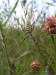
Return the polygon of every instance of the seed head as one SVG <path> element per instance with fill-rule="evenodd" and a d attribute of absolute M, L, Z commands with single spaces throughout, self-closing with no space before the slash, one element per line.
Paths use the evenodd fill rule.
<path fill-rule="evenodd" d="M 36 61 L 33 61 L 30 65 L 31 70 L 35 71 L 39 71 L 41 66 L 40 67 L 40 63 Z"/>

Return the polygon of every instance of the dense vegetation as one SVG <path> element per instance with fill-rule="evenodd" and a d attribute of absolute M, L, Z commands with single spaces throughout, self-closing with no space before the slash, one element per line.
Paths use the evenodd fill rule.
<path fill-rule="evenodd" d="M 17 3 L 16 2 L 15 6 L 12 11 L 5 23 L 4 23 L 2 19 L 0 21 L 0 75 L 56 75 L 56 34 L 52 34 L 50 35 L 47 33 L 42 31 L 43 27 L 42 25 L 41 29 L 40 27 L 36 27 L 32 33 L 31 32 L 32 36 L 31 36 L 27 33 L 26 35 L 26 31 L 22 30 L 24 29 L 20 30 L 19 28 L 15 28 L 10 26 L 6 27 L 6 25 L 8 21 L 15 9 Z M 36 61 L 40 63 L 40 69 L 35 71 L 36 70 L 32 70 L 30 66 L 32 65 L 30 64 L 34 61 Z M 43 22 L 41 22 L 42 24 L 43 25 Z"/>

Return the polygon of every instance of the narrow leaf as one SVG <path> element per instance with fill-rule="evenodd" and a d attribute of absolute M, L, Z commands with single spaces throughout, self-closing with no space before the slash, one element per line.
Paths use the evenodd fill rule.
<path fill-rule="evenodd" d="M 18 60 L 23 57 L 30 53 L 31 53 L 31 51 L 28 51 L 24 52 L 21 56 L 20 54 L 19 58 L 15 59 Z"/>
<path fill-rule="evenodd" d="M 13 8 L 8 18 L 5 23 L 6 26 L 7 23 L 14 11 L 17 6 L 19 0 L 16 1 L 18 2 L 16 2 L 14 7 Z"/>

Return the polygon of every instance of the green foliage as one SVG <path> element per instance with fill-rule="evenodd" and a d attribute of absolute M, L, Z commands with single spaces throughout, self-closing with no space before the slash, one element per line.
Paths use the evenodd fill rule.
<path fill-rule="evenodd" d="M 24 31 L 19 29 L 19 28 L 10 27 L 10 26 L 6 28 L 6 25 L 9 19 L 13 13 L 18 3 L 18 0 L 17 1 L 14 7 L 7 20 L 3 25 L 3 21 L 0 21 L 0 34 L 1 32 L 0 37 L 0 75 L 48 75 L 52 73 L 53 70 L 54 75 L 56 75 L 56 52 L 55 48 L 56 42 L 56 34 L 51 36 L 54 36 L 51 38 L 52 37 L 45 32 L 42 32 L 42 28 L 36 27 L 32 34 L 33 38 Z M 41 65 L 41 67 L 39 71 L 35 71 L 37 72 L 31 70 L 30 65 L 32 61 L 35 61 L 33 60 L 38 61 L 39 61 Z M 23 17 L 22 20 L 24 23 L 25 25 L 25 21 Z M 49 71 L 49 69 L 51 66 L 51 71 Z M 17 19 L 18 23 L 19 25 L 19 22 Z M 25 17 L 27 14 L 26 12 Z M 32 17 L 32 14 L 31 15 L 30 17 Z M 39 13 L 39 15 L 38 18 L 40 15 Z M 32 13 L 32 11 L 30 12 Z"/>
<path fill-rule="evenodd" d="M 38 51 L 38 48 L 36 46 L 34 42 L 31 38 L 31 37 L 26 38 L 20 45 L 20 43 L 24 37 L 25 36 L 24 32 L 18 29 L 15 29 L 11 27 L 7 29 L 5 27 L 3 30 L 5 36 L 7 48 L 8 50 L 8 52 L 10 56 L 13 60 L 15 64 L 16 68 L 15 73 L 15 75 L 19 75 L 17 74 L 22 75 L 31 75 L 32 72 L 31 73 L 30 65 L 31 61 L 35 60 L 40 61 L 42 65 L 42 69 L 40 71 L 40 75 L 46 75 L 44 70 L 43 67 L 44 69 L 48 64 L 49 61 L 49 65 L 54 69 L 52 70 L 56 71 L 56 66 L 55 68 L 56 63 L 55 56 L 56 56 L 54 48 L 51 37 L 48 35 L 44 33 L 42 33 L 40 28 L 37 28 L 34 32 L 33 34 L 36 41 L 37 43 L 38 41 L 38 45 L 40 49 L 43 56 L 42 57 Z M 4 72 L 4 75 L 10 75 L 8 74 L 9 72 L 9 67 L 7 61 L 5 50 L 3 44 L 2 40 L 1 42 L 0 40 L 0 58 L 1 56 L 0 60 L 1 64 L 0 62 L 0 68 L 1 70 L 0 71 L 1 75 L 3 75 Z M 36 75 L 39 73 L 34 73 L 32 75 Z M 54 37 L 56 37 L 55 34 Z"/>

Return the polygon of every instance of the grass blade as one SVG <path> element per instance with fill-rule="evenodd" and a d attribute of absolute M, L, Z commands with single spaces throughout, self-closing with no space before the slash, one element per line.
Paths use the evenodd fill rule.
<path fill-rule="evenodd" d="M 17 0 L 17 1 L 14 6 L 7 20 L 6 19 L 5 26 L 13 13 L 18 4 L 18 1 L 20 0 Z"/>
<path fill-rule="evenodd" d="M 21 56 L 20 54 L 19 58 L 15 59 L 18 60 L 23 57 L 30 53 L 31 53 L 31 51 L 28 51 L 24 52 Z"/>

